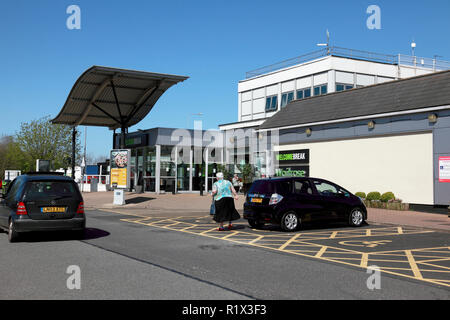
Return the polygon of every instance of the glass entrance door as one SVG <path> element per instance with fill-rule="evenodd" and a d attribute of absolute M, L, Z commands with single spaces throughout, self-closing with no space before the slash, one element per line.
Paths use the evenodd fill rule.
<path fill-rule="evenodd" d="M 154 147 L 146 147 L 144 153 L 144 161 L 145 159 L 144 168 L 144 174 L 143 178 L 144 182 L 144 191 L 147 192 L 155 192 L 156 190 L 155 178 L 156 174 L 156 148 Z"/>

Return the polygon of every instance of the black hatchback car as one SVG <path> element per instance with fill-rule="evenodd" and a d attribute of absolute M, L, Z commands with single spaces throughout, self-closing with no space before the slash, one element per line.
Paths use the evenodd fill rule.
<path fill-rule="evenodd" d="M 243 217 L 248 220 L 249 225 L 256 228 L 261 227 L 266 223 L 279 224 L 284 231 L 295 231 L 305 222 L 345 220 L 352 226 L 359 227 L 367 218 L 367 210 L 361 199 L 338 185 L 326 180 L 315 178 L 300 178 L 291 177 L 287 178 L 268 178 L 254 181 L 247 193 Z"/>
<path fill-rule="evenodd" d="M 39 231 L 71 230 L 77 232 L 80 237 L 84 233 L 86 222 L 83 199 L 77 185 L 71 178 L 52 173 L 28 173 L 20 176 L 13 180 L 9 186 L 6 194 L 2 196 L 0 203 L 0 227 L 6 229 L 8 233 L 8 238 L 10 242 L 16 241 L 22 232 Z"/>

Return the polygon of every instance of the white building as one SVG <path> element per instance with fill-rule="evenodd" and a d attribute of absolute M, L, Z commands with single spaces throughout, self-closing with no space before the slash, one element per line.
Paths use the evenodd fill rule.
<path fill-rule="evenodd" d="M 238 86 L 238 122 L 220 125 L 219 129 L 223 130 L 258 126 L 270 117 L 287 105 L 290 101 L 340 91 L 416 76 L 450 68 L 450 63 L 433 59 L 414 57 L 402 55 L 387 55 L 337 47 L 330 47 L 278 63 L 251 71 L 246 73 L 246 79 L 239 81 Z"/>

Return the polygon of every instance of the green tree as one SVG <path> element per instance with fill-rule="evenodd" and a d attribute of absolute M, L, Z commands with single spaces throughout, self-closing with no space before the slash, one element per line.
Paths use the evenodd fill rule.
<path fill-rule="evenodd" d="M 54 169 L 67 167 L 67 158 L 71 158 L 72 154 L 72 127 L 65 125 L 50 123 L 50 115 L 27 123 L 22 123 L 20 130 L 17 134 L 15 139 L 19 150 L 15 150 L 16 154 L 21 154 L 23 158 L 22 171 L 35 171 L 36 159 L 50 160 Z M 80 164 L 80 154 L 81 146 L 77 135 L 75 147 L 76 163 Z"/>
<path fill-rule="evenodd" d="M 217 164 L 217 172 L 222 172 L 225 180 L 231 180 L 233 175 L 232 171 L 231 173 L 230 167 L 229 165 Z"/>
<path fill-rule="evenodd" d="M 255 176 L 255 168 L 252 164 L 246 163 L 248 164 L 238 165 L 237 166 L 239 170 L 242 174 L 243 188 L 243 192 L 246 193 L 253 181 Z"/>
<path fill-rule="evenodd" d="M 5 170 L 23 170 L 24 160 L 24 156 L 13 136 L 5 136 L 0 138 L 0 179 L 4 179 Z"/>

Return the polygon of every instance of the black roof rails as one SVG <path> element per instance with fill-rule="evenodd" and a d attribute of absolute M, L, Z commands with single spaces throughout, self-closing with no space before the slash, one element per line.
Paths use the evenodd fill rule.
<path fill-rule="evenodd" d="M 62 176 L 65 174 L 62 172 L 44 172 L 40 171 L 42 172 L 27 172 L 23 174 L 28 175 L 58 175 Z"/>

